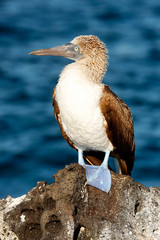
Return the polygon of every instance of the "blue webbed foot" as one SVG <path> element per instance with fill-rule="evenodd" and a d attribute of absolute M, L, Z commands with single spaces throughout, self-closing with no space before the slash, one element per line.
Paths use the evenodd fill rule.
<path fill-rule="evenodd" d="M 108 193 L 110 191 L 112 179 L 111 180 L 111 175 L 109 169 L 103 166 L 104 165 L 98 166 L 85 165 L 86 172 L 86 176 L 87 180 L 86 184 L 93 186 L 103 191 Z"/>
<path fill-rule="evenodd" d="M 107 151 L 105 154 L 104 160 L 101 166 L 87 165 L 85 163 L 83 157 L 83 151 L 79 149 L 78 152 L 78 163 L 85 168 L 86 172 L 86 176 L 87 180 L 86 184 L 93 186 L 103 191 L 108 193 L 109 192 L 111 187 L 111 183 L 112 181 L 110 172 L 108 168 L 108 161 L 109 153 L 111 152 Z"/>

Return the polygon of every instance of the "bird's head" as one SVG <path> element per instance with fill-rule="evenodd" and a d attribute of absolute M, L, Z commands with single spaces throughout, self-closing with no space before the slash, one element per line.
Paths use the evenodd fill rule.
<path fill-rule="evenodd" d="M 82 35 L 73 39 L 71 42 L 64 45 L 59 46 L 51 48 L 37 50 L 30 53 L 32 55 L 38 55 L 42 56 L 46 55 L 59 56 L 65 57 L 73 60 L 76 61 L 77 65 L 82 67 L 83 71 L 85 71 L 86 72 L 88 77 L 93 81 L 97 82 L 101 82 L 106 71 L 106 68 L 108 61 L 107 62 L 108 57 L 107 53 L 108 53 L 104 43 L 100 41 L 98 37 L 91 35 Z"/>
<path fill-rule="evenodd" d="M 42 56 L 46 55 L 59 56 L 65 57 L 73 60 L 76 61 L 83 58 L 90 58 L 97 57 L 100 55 L 104 55 L 102 56 L 106 57 L 107 51 L 103 42 L 99 40 L 99 38 L 95 36 L 91 35 L 82 35 L 75 38 L 69 43 L 59 46 L 50 48 L 37 50 L 30 53 L 32 55 L 38 55 Z"/>

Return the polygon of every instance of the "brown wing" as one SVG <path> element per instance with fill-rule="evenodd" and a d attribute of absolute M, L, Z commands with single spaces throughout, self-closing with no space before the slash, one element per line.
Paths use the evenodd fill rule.
<path fill-rule="evenodd" d="M 112 156 L 118 159 L 123 174 L 129 174 L 130 176 L 133 167 L 134 161 L 135 144 L 134 141 L 134 133 L 132 117 L 129 107 L 114 93 L 113 93 L 109 87 L 105 85 L 103 91 L 103 95 L 100 101 L 100 106 L 102 113 L 103 114 L 107 124 L 106 127 L 106 132 L 109 139 L 112 143 L 115 148 L 111 155 Z"/>

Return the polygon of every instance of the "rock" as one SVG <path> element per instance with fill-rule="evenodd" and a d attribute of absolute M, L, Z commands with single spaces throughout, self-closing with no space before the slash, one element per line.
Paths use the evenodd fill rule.
<path fill-rule="evenodd" d="M 15 199 L 10 197 L 0 200 L 0 240 L 7 240 L 48 240 L 53 239 L 58 240 L 77 240 L 96 240 L 100 239 L 129 240 L 156 240 L 160 239 L 160 189 L 156 188 L 147 188 L 141 184 L 135 182 L 131 177 L 123 175 L 118 175 L 112 172 L 112 186 L 111 190 L 108 194 L 91 186 L 85 185 L 86 180 L 84 168 L 77 164 L 72 164 L 64 169 L 59 171 L 54 177 L 55 181 L 49 185 L 45 182 L 39 182 L 36 187 L 29 191 L 27 195 Z"/>

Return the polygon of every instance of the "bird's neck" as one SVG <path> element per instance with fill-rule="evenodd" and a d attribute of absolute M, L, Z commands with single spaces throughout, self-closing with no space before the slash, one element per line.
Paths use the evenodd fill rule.
<path fill-rule="evenodd" d="M 98 83 L 102 82 L 104 76 L 106 71 L 107 64 L 107 60 L 106 55 L 102 56 L 101 55 L 99 56 L 94 56 L 86 58 L 83 58 L 74 63 L 78 65 L 79 65 L 80 68 L 85 72 L 89 80 L 92 81 L 96 83 Z"/>
<path fill-rule="evenodd" d="M 95 84 L 99 84 L 102 82 L 105 72 L 106 72 L 107 60 L 106 56 L 102 57 L 103 56 L 94 56 L 96 57 L 91 56 L 93 57 L 83 58 L 77 61 L 66 66 L 62 72 L 61 71 L 59 82 L 63 82 L 65 84 L 68 80 L 71 84 L 72 80 L 74 83 L 75 81 L 85 85 L 85 82 L 92 83 L 93 85 Z"/>
<path fill-rule="evenodd" d="M 107 65 L 107 58 L 105 54 L 103 55 L 95 55 L 93 56 L 85 57 L 77 61 L 66 66 L 62 72 L 60 76 L 62 77 L 64 75 L 72 75 L 72 79 L 74 76 L 75 78 L 77 74 L 81 76 L 82 78 L 90 81 L 91 82 L 97 83 L 101 83 L 105 74 Z"/>

